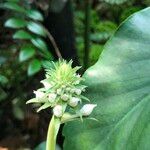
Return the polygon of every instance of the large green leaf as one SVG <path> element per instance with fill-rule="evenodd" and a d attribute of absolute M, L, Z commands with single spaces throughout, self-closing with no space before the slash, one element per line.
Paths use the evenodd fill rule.
<path fill-rule="evenodd" d="M 83 123 L 79 121 L 69 123 L 65 126 L 64 133 L 65 137 L 64 150 L 136 150 L 149 150 L 150 146 L 150 7 L 133 15 L 126 20 L 119 28 L 114 35 L 108 42 L 105 47 L 98 62 L 92 67 L 86 71 L 84 75 L 85 79 L 85 83 L 88 87 L 87 91 L 86 96 L 90 98 L 92 102 L 98 104 L 97 108 L 93 111 L 92 117 L 98 118 L 98 122 L 85 119 Z"/>
<path fill-rule="evenodd" d="M 121 4 L 130 0 L 98 0 L 100 1 L 104 1 L 111 4 Z"/>

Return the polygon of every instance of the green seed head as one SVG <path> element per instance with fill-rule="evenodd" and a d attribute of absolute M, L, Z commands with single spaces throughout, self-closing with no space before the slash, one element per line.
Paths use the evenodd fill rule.
<path fill-rule="evenodd" d="M 53 112 L 55 117 L 62 117 L 64 113 L 65 114 L 67 106 L 74 110 L 75 113 L 79 114 L 80 117 L 82 115 L 80 110 L 77 111 L 79 105 L 80 105 L 79 101 L 82 102 L 82 99 L 86 99 L 82 94 L 85 90 L 86 86 L 81 84 L 81 82 L 83 79 L 80 75 L 76 73 L 80 68 L 81 67 L 76 67 L 72 68 L 72 61 L 69 61 L 67 64 L 67 61 L 63 60 L 59 60 L 58 62 L 54 63 L 55 62 L 51 63 L 54 65 L 52 67 L 46 70 L 46 78 L 40 82 L 43 84 L 43 88 L 39 89 L 36 91 L 34 91 L 35 95 L 35 98 L 28 101 L 27 103 L 38 103 L 42 104 L 38 111 L 45 109 L 49 107 L 53 108 Z"/>

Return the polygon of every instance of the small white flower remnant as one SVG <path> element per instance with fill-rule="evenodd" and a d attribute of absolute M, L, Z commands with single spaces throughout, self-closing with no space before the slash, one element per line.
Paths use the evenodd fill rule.
<path fill-rule="evenodd" d="M 34 91 L 34 93 L 37 99 L 39 99 L 43 98 L 45 94 L 43 92 L 36 90 L 38 91 Z"/>
<path fill-rule="evenodd" d="M 48 98 L 49 102 L 53 103 L 55 100 L 57 96 L 55 93 L 50 93 L 48 96 Z"/>
<path fill-rule="evenodd" d="M 95 104 L 86 104 L 81 108 L 80 113 L 84 116 L 88 116 L 92 113 L 93 109 L 98 105 Z"/>
<path fill-rule="evenodd" d="M 79 101 L 80 101 L 80 99 L 75 97 L 72 97 L 69 102 L 69 105 L 72 107 L 76 107 L 77 106 Z"/>
<path fill-rule="evenodd" d="M 63 109 L 61 105 L 57 105 L 53 108 L 53 112 L 54 116 L 58 117 L 58 118 L 62 117 L 63 113 Z"/>

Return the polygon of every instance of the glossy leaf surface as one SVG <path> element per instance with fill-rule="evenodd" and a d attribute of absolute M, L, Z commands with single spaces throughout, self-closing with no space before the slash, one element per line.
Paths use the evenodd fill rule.
<path fill-rule="evenodd" d="M 94 117 L 100 121 L 98 122 L 85 119 L 83 123 L 79 121 L 69 123 L 65 126 L 64 133 L 65 137 L 64 150 L 136 150 L 148 150 L 150 147 L 150 81 L 150 7 L 131 16 L 120 26 L 116 32 L 112 37 L 107 43 L 97 63 L 92 67 L 87 70 L 84 75 L 85 79 L 85 83 L 84 84 L 88 86 L 86 96 L 93 101 L 91 103 L 97 103 L 98 105 L 91 117 Z"/>

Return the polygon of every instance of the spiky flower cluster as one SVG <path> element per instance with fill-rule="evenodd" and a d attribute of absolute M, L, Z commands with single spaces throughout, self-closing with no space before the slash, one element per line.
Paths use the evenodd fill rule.
<path fill-rule="evenodd" d="M 79 116 L 86 116 L 90 115 L 96 105 L 92 104 L 88 104 L 84 105 L 81 109 L 77 109 L 82 100 L 87 100 L 89 99 L 80 94 L 85 91 L 86 86 L 80 83 L 83 79 L 80 75 L 76 73 L 80 68 L 81 67 L 78 67 L 72 68 L 72 61 L 69 61 L 68 63 L 64 60 L 60 60 L 56 63 L 53 62 L 53 67 L 48 70 L 46 70 L 46 79 L 42 80 L 41 82 L 44 86 L 43 88 L 39 89 L 36 91 L 34 91 L 36 97 L 32 99 L 27 102 L 28 103 L 42 103 L 41 107 L 37 110 L 38 112 L 49 107 L 52 107 L 54 116 L 61 118 L 65 113 L 66 109 L 68 106 L 76 110 L 76 118 L 79 114 Z"/>

